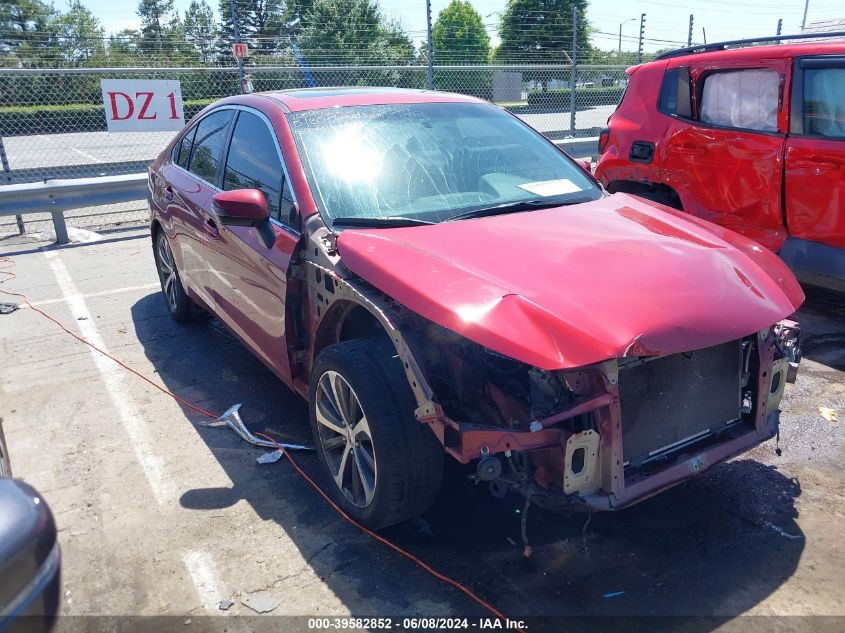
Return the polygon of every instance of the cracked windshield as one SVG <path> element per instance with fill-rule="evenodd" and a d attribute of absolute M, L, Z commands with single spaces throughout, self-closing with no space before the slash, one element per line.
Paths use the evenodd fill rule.
<path fill-rule="evenodd" d="M 299 112 L 288 115 L 313 190 L 317 193 L 319 207 L 332 221 L 340 218 L 385 219 L 406 218 L 428 222 L 442 222 L 471 211 L 541 200 L 553 204 L 597 199 L 602 193 L 575 163 L 544 139 L 508 113 L 483 104 L 427 103 L 339 108 Z"/>

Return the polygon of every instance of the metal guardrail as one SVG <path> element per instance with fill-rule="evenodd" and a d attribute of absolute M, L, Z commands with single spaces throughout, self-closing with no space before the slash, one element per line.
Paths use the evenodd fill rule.
<path fill-rule="evenodd" d="M 8 216 L 47 212 L 51 213 L 58 243 L 63 244 L 69 241 L 64 212 L 68 210 L 137 200 L 145 198 L 147 194 L 147 173 L 138 173 L 125 175 L 61 180 L 48 180 L 43 182 L 9 185 L 0 187 L 0 216 Z"/>
<path fill-rule="evenodd" d="M 33 213 L 51 213 L 58 243 L 63 244 L 69 241 L 64 211 L 143 199 L 147 196 L 147 173 L 82 178 L 48 180 L 41 182 L 16 184 L 0 186 L 0 216 L 20 216 Z M 552 141 L 574 157 L 594 156 L 597 149 L 598 137 L 586 137 Z"/>
<path fill-rule="evenodd" d="M 598 155 L 598 147 L 599 137 L 579 137 L 559 140 L 552 140 L 556 145 L 567 152 L 571 156 L 575 158 L 580 158 L 593 157 Z"/>

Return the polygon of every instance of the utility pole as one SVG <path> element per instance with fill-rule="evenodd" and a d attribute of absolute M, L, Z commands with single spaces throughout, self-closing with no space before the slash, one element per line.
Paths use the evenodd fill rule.
<path fill-rule="evenodd" d="M 809 0 L 805 0 L 805 4 L 802 21 L 801 28 L 801 32 L 803 33 L 805 28 L 807 15 L 808 11 Z"/>
<path fill-rule="evenodd" d="M 236 44 L 241 42 L 240 34 L 238 13 L 236 0 L 230 0 L 230 7 L 233 29 L 233 35 Z M 242 93 L 247 93 L 247 85 L 242 58 L 237 58 Z"/>
<path fill-rule="evenodd" d="M 778 19 L 776 35 L 780 36 L 782 32 L 782 19 Z M 779 39 L 775 41 L 779 44 L 781 43 Z"/>
<path fill-rule="evenodd" d="M 431 0 L 426 0 L 427 24 L 427 74 L 428 90 L 434 90 L 433 59 L 432 27 L 431 10 Z"/>
<path fill-rule="evenodd" d="M 703 41 L 705 45 L 707 44 L 706 33 L 705 27 L 702 27 Z"/>
<path fill-rule="evenodd" d="M 687 46 L 691 48 L 692 42 L 693 29 L 694 19 L 694 15 L 690 13 L 689 20 L 689 24 L 688 35 Z"/>
<path fill-rule="evenodd" d="M 637 63 L 641 63 L 643 54 L 643 44 L 644 30 L 646 15 L 644 12 L 641 16 L 640 24 L 639 41 L 637 57 Z"/>
<path fill-rule="evenodd" d="M 621 47 L 622 33 L 622 29 L 623 25 L 631 21 L 635 21 L 637 18 L 629 18 L 619 24 L 619 29 L 618 52 L 618 56 L 621 57 Z"/>
<path fill-rule="evenodd" d="M 575 130 L 576 108 L 577 98 L 576 100 L 577 80 L 577 44 L 578 22 L 578 10 L 574 5 L 573 10 L 572 49 L 570 79 L 570 134 L 574 136 Z"/>

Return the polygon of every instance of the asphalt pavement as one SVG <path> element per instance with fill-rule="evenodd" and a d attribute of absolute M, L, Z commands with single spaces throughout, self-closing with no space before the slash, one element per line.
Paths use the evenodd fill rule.
<path fill-rule="evenodd" d="M 255 459 L 265 451 L 247 445 L 228 430 L 199 427 L 200 416 L 66 334 L 54 324 L 26 307 L 0 318 L 0 408 L 15 474 L 38 488 L 55 513 L 63 555 L 63 615 L 171 616 L 181 629 L 209 614 L 237 630 L 231 616 L 256 614 L 248 605 L 265 600 L 273 615 L 328 616 L 446 616 L 478 618 L 490 615 L 484 608 L 340 518 L 285 460 L 261 466 Z M 643 630 L 719 626 L 728 630 L 842 630 L 845 613 L 845 502 L 842 466 L 845 447 L 845 309 L 840 296 L 816 293 L 800 312 L 806 354 L 797 383 L 786 388 L 778 458 L 773 441 L 694 480 L 622 512 L 594 514 L 585 530 L 585 516 L 559 516 L 532 508 L 527 523 L 534 556 L 524 559 L 520 540 L 521 499 L 493 499 L 485 487 L 472 485 L 461 468 L 451 464 L 438 503 L 420 519 L 384 531 L 385 537 L 472 590 L 513 619 L 559 616 L 552 620 L 529 619 L 528 631 L 598 626 L 576 616 L 699 616 L 716 620 L 647 620 Z M 247 426 L 296 442 L 310 441 L 306 406 L 213 319 L 179 326 L 168 317 L 158 286 L 147 230 L 105 233 L 101 242 L 59 248 L 17 238 L 0 241 L 0 253 L 14 260 L 17 277 L 0 287 L 26 291 L 36 305 L 152 380 L 205 409 L 218 413 L 239 402 Z M 295 455 L 304 470 L 325 486 L 313 454 Z M 820 406 L 839 412 L 838 424 L 821 416 Z M 228 610 L 218 608 L 222 599 L 234 602 Z"/>

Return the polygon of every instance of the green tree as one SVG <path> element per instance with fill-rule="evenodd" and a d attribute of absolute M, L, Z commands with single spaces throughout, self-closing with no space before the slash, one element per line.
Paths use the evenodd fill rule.
<path fill-rule="evenodd" d="M 250 46 L 250 55 L 273 55 L 288 46 L 288 32 L 286 26 L 286 6 L 283 0 L 237 0 L 240 38 Z M 220 24 L 221 41 L 218 50 L 221 55 L 229 55 L 234 38 L 234 33 L 230 0 L 219 0 L 218 9 L 221 17 Z"/>
<path fill-rule="evenodd" d="M 205 0 L 192 0 L 185 13 L 182 25 L 185 41 L 192 46 L 200 62 L 205 63 L 211 63 L 215 57 L 215 45 L 217 40 L 218 30 L 213 10 Z"/>
<path fill-rule="evenodd" d="M 174 9 L 174 0 L 140 0 L 136 11 L 141 20 L 141 37 L 140 48 L 142 52 L 171 53 L 179 46 L 180 24 L 178 14 Z"/>
<path fill-rule="evenodd" d="M 479 14 L 468 0 L 453 0 L 439 14 L 433 26 L 432 33 L 433 56 L 436 64 L 487 64 L 490 50 L 490 41 Z"/>
<path fill-rule="evenodd" d="M 55 21 L 53 27 L 56 35 L 59 54 L 63 62 L 72 65 L 88 65 L 104 61 L 105 48 L 104 43 L 105 33 L 96 16 L 82 4 L 81 0 L 72 0 L 67 12 L 60 15 Z"/>
<path fill-rule="evenodd" d="M 508 0 L 506 8 L 501 17 L 499 32 L 501 43 L 497 51 L 497 61 L 505 63 L 550 64 L 569 63 L 573 53 L 572 48 L 573 8 L 578 8 L 578 35 L 577 39 L 579 59 L 586 59 L 589 53 L 588 26 L 586 18 L 587 0 Z"/>
<path fill-rule="evenodd" d="M 55 15 L 54 9 L 39 0 L 2 0 L 0 4 L 0 61 L 0 65 L 12 67 L 22 66 L 31 67 L 50 65 L 55 55 L 55 34 L 52 28 Z"/>
<path fill-rule="evenodd" d="M 413 60 L 413 44 L 398 24 L 385 19 L 378 4 L 373 0 L 316 0 L 302 17 L 302 27 L 298 37 L 298 43 L 308 63 L 317 64 L 357 65 L 362 64 L 410 64 Z"/>

